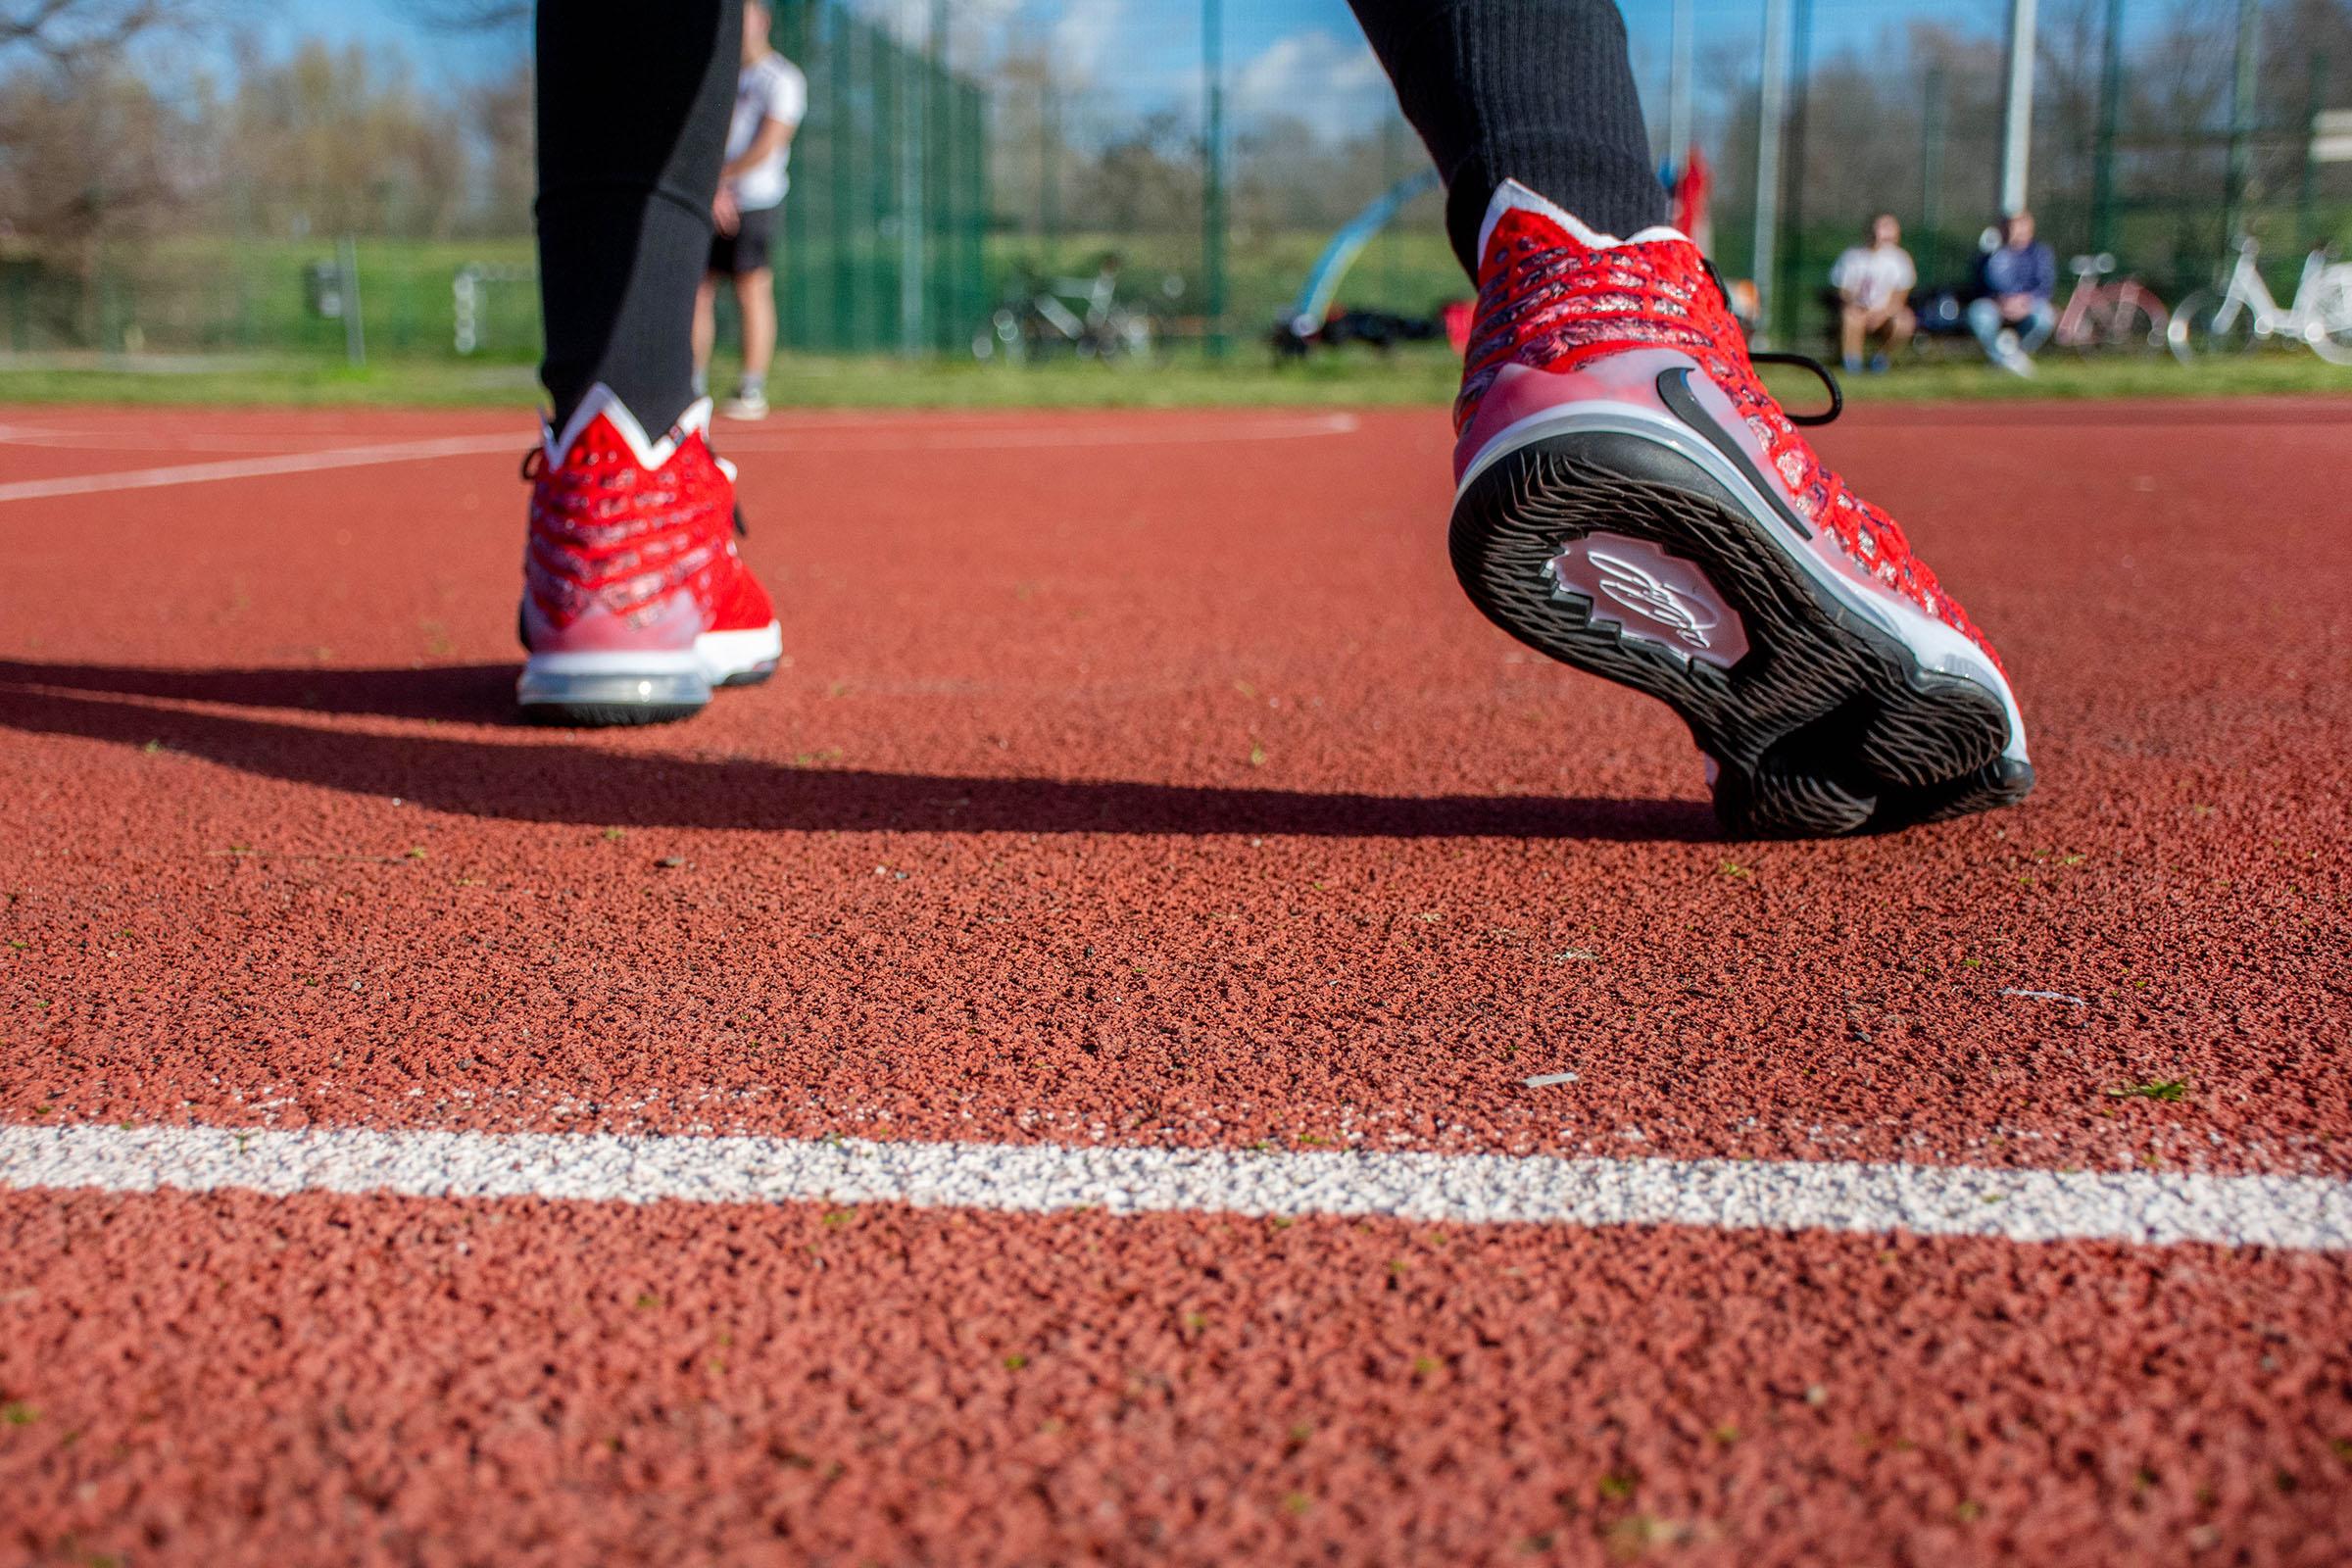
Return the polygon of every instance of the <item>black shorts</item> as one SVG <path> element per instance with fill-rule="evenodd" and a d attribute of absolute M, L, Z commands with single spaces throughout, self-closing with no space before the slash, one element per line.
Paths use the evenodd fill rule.
<path fill-rule="evenodd" d="M 732 276 L 754 272 L 769 268 L 780 215 L 780 206 L 740 210 L 738 227 L 733 234 L 713 232 L 707 268 L 710 273 Z"/>

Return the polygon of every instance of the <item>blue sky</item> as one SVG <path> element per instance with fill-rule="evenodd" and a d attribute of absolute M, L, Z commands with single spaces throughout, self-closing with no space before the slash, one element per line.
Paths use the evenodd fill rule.
<path fill-rule="evenodd" d="M 1010 35 L 1050 39 L 1112 100 L 1141 104 L 1184 98 L 1198 89 L 1200 40 L 1198 0 L 950 0 L 964 36 L 1000 42 Z M 1309 105 L 1332 122 L 1377 114 L 1386 107 L 1385 89 L 1345 0 L 1224 0 L 1227 66 L 1242 111 Z M 307 35 L 401 51 L 422 72 L 472 76 L 506 70 L 520 39 L 498 44 L 434 32 L 418 24 L 411 0 L 252 0 L 246 15 L 277 48 Z M 1813 0 L 1815 50 L 1820 54 L 1865 49 L 1917 20 L 1936 21 L 1969 33 L 1997 36 L 2005 0 Z M 1667 54 L 1669 0 L 1624 0 L 1637 70 L 1653 113 L 1659 112 Z M 1694 0 L 1700 45 L 1751 60 L 1764 0 Z M 855 0 L 879 16 L 904 3 L 917 17 L 928 14 L 927 0 Z M 2138 12 L 2159 10 L 2140 0 Z"/>
<path fill-rule="evenodd" d="M 398 50 L 421 73 L 449 74 L 471 77 L 504 72 L 524 44 L 520 38 L 505 45 L 488 45 L 479 37 L 459 37 L 427 29 L 416 23 L 416 8 L 400 0 L 283 0 L 275 5 L 264 0 L 247 11 L 230 13 L 237 20 L 251 24 L 270 47 L 283 50 L 304 38 L 318 37 L 336 44 L 357 43 L 371 49 Z"/>

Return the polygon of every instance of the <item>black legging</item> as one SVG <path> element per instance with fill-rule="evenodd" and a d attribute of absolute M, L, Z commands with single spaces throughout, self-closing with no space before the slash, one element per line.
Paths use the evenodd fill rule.
<path fill-rule="evenodd" d="M 693 400 L 691 330 L 695 293 L 709 262 L 711 217 L 738 72 L 743 0 L 543 0 L 537 14 L 537 221 L 546 356 L 540 371 L 561 423 L 593 384 L 609 384 L 649 431 L 660 432 Z"/>
<path fill-rule="evenodd" d="M 666 0 L 654 22 L 642 0 L 541 0 L 537 24 L 538 225 L 546 356 L 541 372 L 561 421 L 596 381 L 608 383 L 650 430 L 672 422 L 693 398 L 690 331 L 694 294 L 708 263 L 710 218 L 737 71 L 742 0 Z M 1448 188 L 1447 226 L 1456 253 L 1471 270 L 1482 215 L 1496 184 L 1515 177 L 1597 227 L 1623 235 L 1664 220 L 1665 199 L 1652 171 L 1622 21 L 1612 0 L 1350 0 Z"/>
<path fill-rule="evenodd" d="M 1665 220 L 1667 214 L 1631 71 L 1624 24 L 1613 0 L 1350 0 L 1357 19 L 1395 84 L 1403 114 L 1420 133 L 1448 189 L 1447 229 L 1458 259 L 1474 274 L 1478 232 L 1493 190 L 1513 178 L 1566 208 L 1593 228 L 1623 236 Z"/>

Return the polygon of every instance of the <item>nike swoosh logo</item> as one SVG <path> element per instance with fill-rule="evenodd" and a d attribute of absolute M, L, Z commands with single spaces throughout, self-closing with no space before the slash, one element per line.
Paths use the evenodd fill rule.
<path fill-rule="evenodd" d="M 1804 540 L 1812 540 L 1813 530 L 1790 507 L 1782 492 L 1759 471 L 1745 448 L 1708 414 L 1689 386 L 1690 367 L 1676 367 L 1661 371 L 1656 379 L 1656 390 L 1667 408 L 1730 461 L 1764 499 L 1775 514 Z"/>

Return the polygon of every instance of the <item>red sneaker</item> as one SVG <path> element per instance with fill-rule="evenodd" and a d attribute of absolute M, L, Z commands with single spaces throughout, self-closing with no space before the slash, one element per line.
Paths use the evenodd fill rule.
<path fill-rule="evenodd" d="M 1823 835 L 1885 827 L 2020 801 L 2034 786 L 2021 713 L 1991 645 L 1911 551 L 1899 527 L 1827 469 L 1758 379 L 1716 275 L 1687 237 L 1661 226 L 1622 239 L 1598 234 L 1524 187 L 1508 182 L 1496 193 L 1484 222 L 1478 314 L 1456 415 L 1456 495 L 1449 545 L 1459 579 L 1488 617 L 1541 652 L 1666 701 L 1690 725 L 1708 761 L 1719 818 L 1738 835 Z"/>
<path fill-rule="evenodd" d="M 699 400 L 660 440 L 651 440 L 618 398 L 601 384 L 591 390 L 560 436 L 551 429 L 525 470 L 533 479 L 519 630 L 527 658 L 516 690 L 525 716 L 550 722 L 591 725 L 640 724 L 679 719 L 701 710 L 716 687 L 754 683 L 771 674 L 780 658 L 781 634 L 766 595 L 737 555 L 733 469 L 707 445 L 710 403 Z"/>

